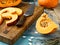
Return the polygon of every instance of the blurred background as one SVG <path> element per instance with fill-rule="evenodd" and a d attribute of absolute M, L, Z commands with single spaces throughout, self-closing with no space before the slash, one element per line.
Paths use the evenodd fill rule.
<path fill-rule="evenodd" d="M 22 1 L 29 2 L 33 2 L 33 0 L 24 0 Z M 60 2 L 60 0 L 59 0 L 59 4 Z M 36 0 L 36 1 L 37 1 L 38 0 Z"/>

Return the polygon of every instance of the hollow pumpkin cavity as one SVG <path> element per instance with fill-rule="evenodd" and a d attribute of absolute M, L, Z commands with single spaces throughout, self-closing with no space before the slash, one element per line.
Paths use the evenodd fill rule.
<path fill-rule="evenodd" d="M 44 19 L 40 21 L 40 24 L 43 28 L 48 27 L 48 23 L 50 23 L 45 19 Z"/>

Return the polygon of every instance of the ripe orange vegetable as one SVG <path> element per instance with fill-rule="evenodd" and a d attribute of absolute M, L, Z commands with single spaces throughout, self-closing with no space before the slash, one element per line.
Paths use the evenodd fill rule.
<path fill-rule="evenodd" d="M 41 5 L 48 8 L 53 8 L 57 6 L 58 4 L 58 0 L 38 0 L 39 5 Z"/>
<path fill-rule="evenodd" d="M 42 34 L 51 34 L 55 32 L 58 28 L 58 26 L 55 22 L 50 19 L 46 13 L 43 13 L 38 19 L 36 23 L 36 28 L 37 32 L 41 33 Z"/>
<path fill-rule="evenodd" d="M 0 7 L 6 7 L 15 6 L 21 3 L 23 1 L 21 0 L 0 0 Z"/>

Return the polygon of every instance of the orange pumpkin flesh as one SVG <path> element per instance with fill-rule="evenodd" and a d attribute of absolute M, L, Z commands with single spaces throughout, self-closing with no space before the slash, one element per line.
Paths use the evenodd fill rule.
<path fill-rule="evenodd" d="M 55 22 L 54 22 L 50 19 L 46 13 L 42 14 L 42 16 L 37 20 L 36 25 L 36 29 L 39 33 L 44 34 L 48 34 L 52 33 L 56 31 L 58 27 L 56 23 L 55 25 Z"/>
<path fill-rule="evenodd" d="M 10 7 L 6 8 L 5 8 L 0 11 L 0 14 L 6 13 L 10 13 L 14 15 L 14 14 L 18 14 L 16 15 L 21 16 L 23 12 L 20 8 Z"/>
<path fill-rule="evenodd" d="M 53 8 L 57 6 L 58 4 L 58 0 L 38 0 L 39 5 L 41 5 L 48 8 Z"/>
<path fill-rule="evenodd" d="M 0 0 L 0 7 L 5 7 L 16 6 L 22 2 L 22 0 Z"/>
<path fill-rule="evenodd" d="M 2 21 L 7 20 L 6 23 L 6 24 L 10 26 L 11 25 L 17 24 L 16 23 L 19 16 L 22 16 L 22 12 L 23 13 L 21 9 L 19 8 L 11 7 L 7 7 L 9 8 L 5 8 L 2 10 L 0 12 L 1 16 L 0 14 L 0 23 L 1 25 Z"/>
<path fill-rule="evenodd" d="M 2 24 L 3 20 L 2 16 L 0 14 L 0 26 Z"/>

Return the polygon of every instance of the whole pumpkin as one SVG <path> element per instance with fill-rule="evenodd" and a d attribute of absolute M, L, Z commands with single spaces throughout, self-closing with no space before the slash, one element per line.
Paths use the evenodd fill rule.
<path fill-rule="evenodd" d="M 39 5 L 41 5 L 48 8 L 53 8 L 57 6 L 58 4 L 58 0 L 38 0 Z"/>

